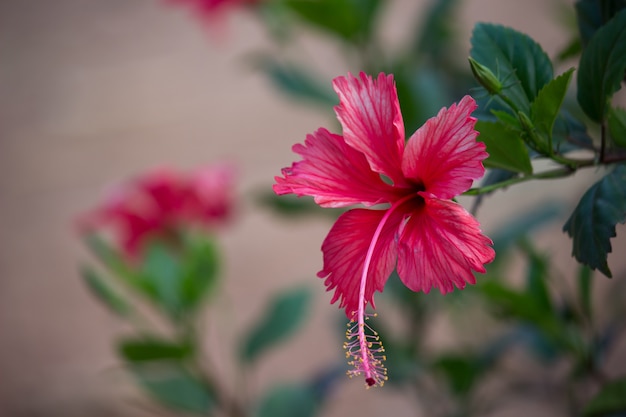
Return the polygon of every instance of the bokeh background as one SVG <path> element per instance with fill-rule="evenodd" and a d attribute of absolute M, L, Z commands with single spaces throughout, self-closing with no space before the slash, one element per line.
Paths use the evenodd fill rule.
<path fill-rule="evenodd" d="M 283 96 L 250 63 L 251 53 L 272 48 L 263 27 L 246 12 L 232 13 L 218 30 L 211 30 L 188 10 L 157 0 L 1 0 L 0 13 L 0 416 L 121 416 L 164 415 L 140 401 L 116 360 L 112 342 L 127 330 L 95 301 L 87 291 L 77 272 L 78 263 L 88 257 L 76 236 L 73 218 L 94 205 L 111 185 L 155 166 L 190 168 L 225 159 L 239 166 L 237 221 L 219 238 L 226 261 L 220 298 L 207 313 L 207 347 L 215 357 L 229 357 L 235 340 L 258 315 L 270 295 L 283 288 L 305 283 L 315 290 L 314 314 L 294 340 L 271 353 L 252 373 L 252 392 L 270 381 L 286 381 L 311 374 L 343 353 L 333 325 L 340 314 L 315 274 L 321 267 L 320 245 L 331 223 L 328 219 L 286 220 L 255 205 L 257 193 L 268 190 L 280 169 L 295 160 L 290 146 L 320 126 L 334 127 L 330 114 Z M 462 0 L 458 30 L 467 56 L 471 29 L 476 21 L 498 22 L 532 35 L 552 57 L 568 38 L 558 20 L 562 3 L 542 0 Z M 540 201 L 558 200 L 573 204 L 595 177 L 595 172 L 585 172 L 566 180 L 523 185 L 487 198 L 477 216 L 488 233 Z M 401 393 L 383 389 L 365 391 L 360 380 L 341 383 L 326 409 L 328 416 L 415 415 Z M 389 47 L 396 46 L 427 2 L 392 0 L 381 22 Z M 328 80 L 347 71 L 336 51 L 311 36 L 302 52 Z M 566 272 L 575 268 L 569 256 L 571 242 L 557 225 L 540 233 L 541 248 L 553 254 Z M 620 255 L 626 247 L 623 227 L 619 227 L 609 262 L 617 278 L 624 275 L 626 262 Z M 221 360 L 223 378 L 231 378 L 232 366 Z M 435 328 L 432 337 L 445 331 Z"/>

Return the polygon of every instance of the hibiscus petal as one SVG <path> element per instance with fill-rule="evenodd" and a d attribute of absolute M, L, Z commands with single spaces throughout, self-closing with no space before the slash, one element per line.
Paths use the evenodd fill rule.
<path fill-rule="evenodd" d="M 339 97 L 340 103 L 335 109 L 338 118 L 342 125 L 345 142 L 364 154 L 373 170 L 387 176 L 397 185 L 405 184 L 401 169 L 402 154 L 404 147 L 405 132 L 396 89 L 392 75 L 387 75 L 380 73 L 376 81 L 362 72 L 359 79 L 350 74 L 346 77 L 338 77 L 333 80 L 333 86 Z"/>
<path fill-rule="evenodd" d="M 475 284 L 475 278 L 472 271 L 485 272 L 484 264 L 494 261 L 495 253 L 491 247 L 492 241 L 481 233 L 479 222 L 460 205 L 452 201 L 440 200 L 426 193 L 420 193 L 425 199 L 424 204 L 414 212 L 401 231 L 398 250 L 398 274 L 406 286 L 414 291 L 423 291 L 428 293 L 432 287 L 436 287 L 444 294 L 453 290 L 455 286 L 462 289 L 468 283 Z"/>
<path fill-rule="evenodd" d="M 402 162 L 402 170 L 407 178 L 423 185 L 426 191 L 442 199 L 450 199 L 469 189 L 473 180 L 481 177 L 485 174 L 482 162 L 488 155 L 485 151 L 485 144 L 476 141 L 478 133 L 474 128 L 476 119 L 470 116 L 477 106 L 474 100 L 469 96 L 465 96 L 457 105 L 453 104 L 449 109 L 443 108 L 436 117 L 430 119 L 414 133 L 407 143 Z"/>
<path fill-rule="evenodd" d="M 318 273 L 319 278 L 324 278 L 328 291 L 336 289 L 331 302 L 340 301 L 339 308 L 345 308 L 346 314 L 349 319 L 353 319 L 353 313 L 358 310 L 360 282 L 368 250 L 376 229 L 388 210 L 377 210 L 353 209 L 340 216 L 330 231 L 322 246 L 324 261 L 323 270 Z M 375 291 L 382 292 L 385 283 L 395 266 L 397 243 L 396 238 L 399 226 L 402 220 L 402 214 L 392 213 L 387 219 L 375 246 L 368 273 L 365 294 L 365 301 L 374 305 L 373 298 Z"/>
<path fill-rule="evenodd" d="M 342 137 L 322 128 L 307 137 L 304 144 L 295 144 L 292 151 L 301 155 L 303 161 L 295 162 L 291 167 L 282 169 L 283 177 L 275 177 L 276 183 L 273 188 L 278 195 L 294 193 L 299 196 L 306 195 L 312 196 L 319 205 L 326 207 L 342 207 L 354 204 L 372 205 L 390 201 L 394 194 L 394 188 L 382 181 L 379 175 L 371 170 L 363 154 L 348 146 Z"/>

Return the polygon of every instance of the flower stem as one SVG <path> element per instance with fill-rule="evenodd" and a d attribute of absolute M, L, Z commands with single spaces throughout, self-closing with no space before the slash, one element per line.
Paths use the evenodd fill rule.
<path fill-rule="evenodd" d="M 576 170 L 568 167 L 562 167 L 562 168 L 524 176 L 512 178 L 498 183 L 492 184 L 483 187 L 471 188 L 462 195 L 473 196 L 489 193 L 498 189 L 535 179 L 541 179 L 560 178 L 569 176 Z"/>

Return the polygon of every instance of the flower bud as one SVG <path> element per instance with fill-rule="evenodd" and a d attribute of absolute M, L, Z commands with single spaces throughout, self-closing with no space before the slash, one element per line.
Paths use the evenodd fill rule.
<path fill-rule="evenodd" d="M 477 81 L 487 90 L 490 95 L 494 95 L 499 93 L 502 89 L 502 85 L 498 79 L 493 73 L 490 69 L 474 60 L 474 59 L 470 57 L 468 58 L 472 72 Z"/>

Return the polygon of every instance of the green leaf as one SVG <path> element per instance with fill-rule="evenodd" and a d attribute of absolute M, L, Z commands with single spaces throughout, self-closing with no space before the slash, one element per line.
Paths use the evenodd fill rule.
<path fill-rule="evenodd" d="M 180 260 L 174 255 L 173 250 L 168 247 L 164 244 L 159 242 L 152 242 L 146 249 L 143 255 L 142 273 L 145 290 L 152 299 L 175 319 L 181 313 L 182 303 L 180 289 L 180 283 L 183 273 L 183 266 Z"/>
<path fill-rule="evenodd" d="M 542 87 L 553 79 L 553 70 L 550 60 L 539 44 L 526 35 L 509 28 L 498 25 L 483 23 L 478 23 L 474 28 L 471 40 L 472 48 L 470 54 L 473 59 L 491 70 L 505 87 L 502 92 L 517 106 L 518 110 L 528 113 L 531 104 Z"/>
<path fill-rule="evenodd" d="M 185 247 L 183 271 L 182 277 L 179 288 L 181 307 L 187 311 L 191 311 L 199 307 L 207 295 L 215 288 L 218 281 L 219 271 L 219 255 L 215 243 L 203 236 L 196 237 L 185 239 Z"/>
<path fill-rule="evenodd" d="M 584 195 L 563 228 L 573 240 L 573 247 L 572 254 L 577 260 L 593 269 L 597 269 L 608 277 L 612 276 L 607 263 L 607 255 L 612 251 L 610 239 L 616 235 L 615 228 L 616 223 L 623 223 L 626 219 L 626 165 L 618 165 L 615 169 L 591 187 Z"/>
<path fill-rule="evenodd" d="M 454 15 L 457 10 L 459 0 L 434 0 L 426 12 L 422 24 L 416 25 L 419 30 L 415 38 L 415 45 L 412 49 L 415 56 L 429 56 L 436 62 L 440 62 L 441 56 L 450 52 L 451 42 L 457 29 L 456 20 Z"/>
<path fill-rule="evenodd" d="M 286 5 L 302 19 L 313 26 L 328 32 L 345 40 L 351 42 L 361 42 L 367 40 L 371 35 L 375 18 L 381 2 L 380 0 L 284 0 Z"/>
<path fill-rule="evenodd" d="M 583 411 L 583 417 L 598 417 L 622 415 L 626 412 L 626 377 L 607 384 L 602 389 L 586 406 Z"/>
<path fill-rule="evenodd" d="M 623 79 L 626 68 L 626 10 L 621 10 L 613 19 L 596 31 L 589 43 L 583 51 L 578 71 L 578 102 L 588 117 L 594 121 L 599 123 L 603 121 L 608 109 L 608 104 L 613 94 L 620 89 L 620 84 Z"/>
<path fill-rule="evenodd" d="M 579 300 L 583 314 L 588 318 L 591 318 L 592 311 L 591 304 L 591 293 L 592 287 L 591 283 L 592 275 L 593 274 L 591 269 L 584 265 L 581 265 L 579 269 L 578 278 L 578 288 Z"/>
<path fill-rule="evenodd" d="M 493 168 L 498 168 L 528 174 L 532 174 L 532 167 L 527 149 L 522 139 L 517 131 L 508 128 L 502 123 L 479 121 L 476 124 L 476 128 L 480 133 L 478 140 L 485 143 L 489 156 L 484 162 L 485 166 Z"/>
<path fill-rule="evenodd" d="M 578 0 L 575 5 L 577 16 L 579 31 L 581 38 L 582 44 L 586 45 L 598 29 L 607 22 L 622 9 L 626 8 L 626 2 L 623 0 Z"/>
<path fill-rule="evenodd" d="M 455 394 L 460 395 L 468 393 L 474 385 L 475 381 L 479 378 L 483 370 L 478 360 L 470 356 L 463 356 L 450 354 L 441 356 L 434 364 L 434 368 L 440 370 L 444 374 L 451 389 Z"/>
<path fill-rule="evenodd" d="M 317 414 L 319 408 L 316 393 L 311 387 L 301 384 L 291 384 L 287 385 L 280 385 L 272 387 L 263 397 L 255 414 L 256 417 L 312 417 Z"/>
<path fill-rule="evenodd" d="M 553 314 L 553 308 L 547 285 L 546 284 L 549 277 L 548 270 L 549 263 L 547 257 L 538 253 L 535 247 L 527 240 L 520 241 L 520 247 L 525 254 L 527 258 L 526 292 L 533 300 L 541 313 L 548 315 Z"/>
<path fill-rule="evenodd" d="M 615 144 L 623 148 L 626 148 L 626 110 L 621 108 L 616 108 L 612 107 L 609 109 L 608 120 L 608 125 L 610 134 Z"/>
<path fill-rule="evenodd" d="M 95 296 L 108 308 L 117 315 L 122 317 L 126 317 L 131 313 L 132 309 L 130 305 L 122 295 L 111 286 L 93 269 L 87 266 L 81 267 L 81 275 L 94 296 Z"/>
<path fill-rule="evenodd" d="M 137 289 L 141 289 L 140 279 L 140 274 L 134 269 L 123 255 L 96 234 L 90 234 L 85 237 L 84 241 L 86 245 L 97 258 L 112 274 L 117 279 L 119 279 L 129 286 Z"/>
<path fill-rule="evenodd" d="M 132 362 L 154 361 L 163 360 L 180 360 L 189 357 L 193 351 L 192 347 L 188 345 L 182 345 L 165 340 L 154 336 L 138 339 L 134 338 L 126 339 L 120 342 L 118 346 L 118 353 L 126 360 Z"/>
<path fill-rule="evenodd" d="M 330 217 L 335 219 L 345 210 L 341 209 L 336 209 L 322 208 L 314 202 L 313 198 L 308 196 L 300 197 L 293 195 L 284 195 L 278 196 L 272 191 L 259 193 L 257 200 L 260 204 L 273 210 L 284 217 L 313 216 L 319 216 Z"/>
<path fill-rule="evenodd" d="M 323 83 L 307 70 L 296 65 L 281 63 L 269 55 L 260 56 L 256 61 L 258 66 L 269 78 L 276 87 L 281 91 L 294 98 L 305 100 L 327 107 L 334 106 L 338 101 L 337 97 L 330 87 L 330 83 Z"/>
<path fill-rule="evenodd" d="M 271 301 L 264 314 L 244 339 L 240 353 L 241 359 L 247 363 L 251 363 L 259 357 L 266 350 L 284 340 L 294 333 L 302 323 L 308 312 L 311 299 L 311 292 L 306 288 L 299 288 L 278 295 Z"/>
<path fill-rule="evenodd" d="M 202 414 L 207 414 L 214 408 L 216 401 L 215 395 L 212 388 L 206 385 L 188 371 L 178 366 L 134 366 L 129 369 L 137 379 L 142 387 L 155 399 L 165 406 L 176 410 L 180 410 Z"/>
<path fill-rule="evenodd" d="M 561 106 L 565 97 L 570 80 L 575 68 L 571 68 L 570 70 L 552 80 L 541 89 L 531 106 L 531 119 L 537 131 L 543 138 L 551 143 L 553 134 L 553 127 L 561 108 Z"/>

